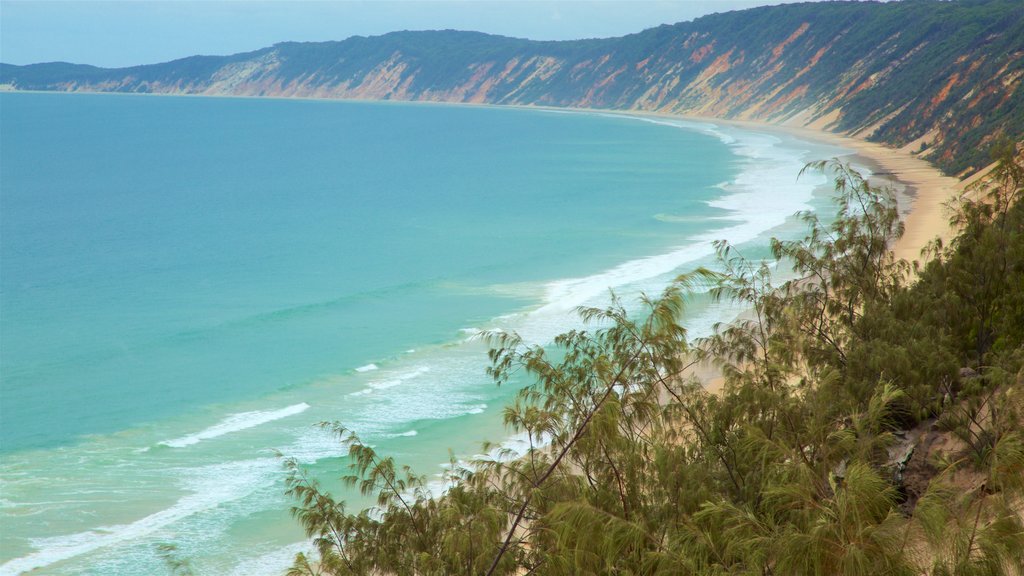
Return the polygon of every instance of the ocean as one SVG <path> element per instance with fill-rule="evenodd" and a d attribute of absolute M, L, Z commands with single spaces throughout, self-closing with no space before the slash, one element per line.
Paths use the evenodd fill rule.
<path fill-rule="evenodd" d="M 315 423 L 340 421 L 376 449 L 428 476 L 440 474 L 449 454 L 471 459 L 484 440 L 505 441 L 500 412 L 518 384 L 498 388 L 486 375 L 486 346 L 476 335 L 483 330 L 515 330 L 531 343 L 546 344 L 558 333 L 581 326 L 574 308 L 608 303 L 611 289 L 630 305 L 641 292 L 657 293 L 679 273 L 714 264 L 712 240 L 727 239 L 753 259 L 767 255 L 767 238 L 802 236 L 797 210 L 829 211 L 823 177 L 796 175 L 805 162 L 850 152 L 783 135 L 673 119 L 534 109 L 300 100 L 3 93 L 0 104 L 0 574 L 154 574 L 166 570 L 157 547 L 172 543 L 198 574 L 277 574 L 307 545 L 290 515 L 280 454 L 296 458 L 332 489 L 345 471 L 344 447 Z M 741 310 L 696 296 L 686 322 L 694 337 Z M 354 509 L 367 504 L 357 496 L 340 492 Z"/>

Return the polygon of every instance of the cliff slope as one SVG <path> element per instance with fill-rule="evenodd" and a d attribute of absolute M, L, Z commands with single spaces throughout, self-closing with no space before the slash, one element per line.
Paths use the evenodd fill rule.
<path fill-rule="evenodd" d="M 160 64 L 117 69 L 58 63 L 23 66 L 0 65 L 0 81 L 5 89 L 406 100 L 581 107 L 664 112 L 808 125 L 918 151 L 948 173 L 965 174 L 988 164 L 987 145 L 997 138 L 1024 139 L 1024 3 L 1019 0 L 907 0 L 889 3 L 845 2 L 794 4 L 711 15 L 690 22 L 663 26 L 620 38 L 561 42 L 541 42 L 456 31 L 398 32 L 376 37 L 353 37 L 340 42 L 284 43 L 253 52 L 221 57 L 197 56 Z"/>

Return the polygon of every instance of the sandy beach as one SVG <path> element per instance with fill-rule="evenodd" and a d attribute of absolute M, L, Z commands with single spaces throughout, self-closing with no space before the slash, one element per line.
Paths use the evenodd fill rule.
<path fill-rule="evenodd" d="M 949 214 L 945 206 L 949 200 L 960 196 L 968 186 L 986 173 L 990 166 L 963 181 L 943 174 L 937 167 L 909 152 L 907 147 L 899 149 L 853 137 L 838 134 L 819 128 L 758 121 L 724 119 L 711 116 L 661 113 L 646 111 L 578 109 L 581 111 L 620 114 L 713 123 L 764 132 L 775 132 L 806 140 L 854 150 L 860 164 L 870 167 L 881 184 L 892 184 L 898 194 L 906 199 L 907 206 L 902 207 L 905 230 L 903 237 L 892 247 L 896 256 L 910 261 L 920 260 L 921 250 L 938 236 L 945 244 L 954 235 L 949 225 Z"/>
<path fill-rule="evenodd" d="M 938 168 L 902 149 L 893 149 L 880 144 L 820 131 L 806 129 L 779 127 L 784 131 L 810 138 L 815 138 L 854 149 L 857 154 L 879 166 L 882 173 L 892 178 L 900 191 L 911 197 L 910 211 L 905 215 L 905 234 L 893 248 L 897 257 L 911 261 L 920 258 L 920 253 L 927 243 L 938 237 L 946 244 L 953 235 L 949 222 L 949 214 L 946 208 L 947 202 L 961 194 L 966 183 L 941 173 Z"/>
<path fill-rule="evenodd" d="M 892 249 L 897 257 L 910 261 L 919 260 L 921 251 L 929 242 L 939 236 L 945 244 L 953 235 L 949 223 L 949 215 L 945 207 L 947 201 L 960 195 L 967 183 L 943 174 L 938 168 L 902 149 L 890 148 L 880 144 L 816 129 L 758 122 L 725 120 L 694 116 L 693 120 L 712 121 L 752 129 L 780 132 L 808 140 L 821 142 L 851 149 L 884 180 L 891 180 L 898 193 L 905 195 L 909 198 L 909 209 L 904 212 L 905 233 Z"/>
<path fill-rule="evenodd" d="M 892 246 L 896 257 L 909 261 L 922 260 L 921 251 L 931 241 L 939 237 L 945 245 L 955 235 L 949 223 L 948 201 L 961 195 L 967 187 L 985 173 L 986 169 L 963 181 L 945 175 L 935 166 L 903 149 L 890 148 L 883 145 L 814 128 L 751 121 L 729 120 L 704 116 L 640 113 L 646 115 L 727 125 L 764 132 L 775 132 L 806 140 L 853 150 L 856 157 L 855 163 L 867 165 L 881 184 L 893 186 L 900 198 L 905 229 L 903 237 Z M 724 378 L 720 368 L 710 363 L 702 363 L 687 370 L 688 374 L 696 377 L 711 394 L 720 394 L 724 385 Z"/>

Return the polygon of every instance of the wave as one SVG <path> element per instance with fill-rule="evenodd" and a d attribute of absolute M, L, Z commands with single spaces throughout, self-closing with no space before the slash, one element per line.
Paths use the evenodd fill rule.
<path fill-rule="evenodd" d="M 544 449 L 551 443 L 550 435 L 543 433 L 532 442 L 527 432 L 520 432 L 509 436 L 486 453 L 479 453 L 468 458 L 457 458 L 454 465 L 459 468 L 473 471 L 477 471 L 476 461 L 484 461 L 509 462 L 525 456 L 531 447 L 535 449 Z M 433 496 L 442 496 L 453 486 L 449 476 L 452 471 L 452 461 L 447 461 L 437 464 L 441 471 L 433 475 L 427 482 L 425 488 Z"/>
<path fill-rule="evenodd" d="M 610 288 L 618 290 L 627 302 L 633 290 L 659 290 L 684 266 L 714 257 L 713 239 L 725 238 L 735 245 L 755 239 L 784 222 L 796 211 L 807 209 L 815 187 L 822 182 L 810 176 L 796 182 L 795 175 L 803 165 L 805 151 L 782 145 L 782 141 L 769 135 L 734 131 L 703 124 L 668 121 L 662 123 L 715 135 L 739 156 L 739 170 L 732 180 L 717 185 L 722 194 L 708 204 L 721 211 L 720 226 L 689 238 L 664 254 L 635 259 L 593 275 L 539 284 L 515 286 L 518 293 L 542 297 L 538 307 L 532 310 L 494 319 L 492 328 L 516 329 L 528 342 L 547 344 L 557 334 L 580 324 L 573 310 L 580 305 L 604 305 Z M 493 387 L 481 368 L 478 355 L 445 353 L 444 358 L 433 358 L 425 365 L 419 357 L 401 360 L 406 369 L 379 368 L 370 363 L 342 376 L 345 381 L 366 382 L 366 388 L 340 400 L 360 407 L 345 424 L 365 437 L 415 437 L 418 420 L 455 418 L 485 412 L 487 405 L 479 390 Z M 35 552 L 0 565 L 0 574 L 15 573 L 48 566 L 101 548 L 131 543 L 183 519 L 255 493 L 280 480 L 280 462 L 276 459 L 256 459 L 185 470 L 178 477 L 194 479 L 186 489 L 191 492 L 165 509 L 128 524 L 103 527 L 81 533 L 32 541 Z M 158 443 L 175 449 L 301 413 L 311 407 L 301 402 L 281 409 L 235 413 L 203 431 Z M 315 427 L 293 432 L 296 443 L 280 450 L 304 463 L 345 454 L 345 448 L 337 437 Z M 714 320 L 728 319 L 729 311 L 723 308 L 708 309 L 686 322 L 708 332 Z M 514 456 L 525 450 L 523 439 L 512 437 L 501 445 Z M 313 311 L 316 307 L 301 307 L 280 311 L 274 318 Z M 222 486 L 203 479 L 216 477 Z"/>
<path fill-rule="evenodd" d="M 317 557 L 317 551 L 313 545 L 305 541 L 283 547 L 279 549 L 250 558 L 246 558 L 240 561 L 229 574 L 229 576 L 275 576 L 285 573 L 291 566 L 297 554 L 302 553 L 314 561 Z"/>
<path fill-rule="evenodd" d="M 281 474 L 281 461 L 277 458 L 257 458 L 204 466 L 180 468 L 173 471 L 172 477 L 180 479 L 182 489 L 189 493 L 169 506 L 130 523 L 97 527 L 81 532 L 29 540 L 34 551 L 0 565 L 0 576 L 15 575 L 44 568 L 105 549 L 115 549 L 110 554 L 122 555 L 126 551 L 117 547 L 136 546 L 159 536 L 169 527 L 201 514 L 209 514 L 229 503 L 250 498 L 278 482 Z M 316 427 L 310 427 L 303 430 L 291 445 L 282 448 L 281 453 L 294 457 L 302 464 L 309 464 L 323 459 L 342 456 L 346 451 L 345 445 L 332 433 Z M 307 546 L 304 541 L 261 557 L 268 562 L 256 562 L 235 566 L 235 574 L 277 573 L 289 564 L 296 551 L 305 551 Z M 167 442 L 186 446 L 199 441 L 200 436 L 209 437 L 213 430 L 219 435 L 227 432 L 227 423 L 240 422 L 239 417 L 256 413 L 266 422 L 287 411 L 298 413 L 309 408 L 304 402 L 281 410 L 237 414 L 202 432 Z M 446 418 L 483 412 L 488 405 L 458 403 L 441 411 L 418 398 L 416 405 L 424 411 L 416 416 Z M 398 376 L 407 380 L 430 371 L 429 367 L 421 367 Z M 389 435 L 393 437 L 414 437 L 419 434 L 414 428 Z M 2 501 L 5 506 L 15 505 L 9 501 Z"/>
<path fill-rule="evenodd" d="M 181 448 L 196 444 L 202 441 L 222 436 L 231 433 L 243 430 L 301 413 L 311 407 L 305 403 L 298 403 L 279 410 L 265 411 L 254 411 L 234 414 L 225 418 L 220 422 L 197 433 L 188 435 L 173 439 L 159 442 L 160 445 L 168 446 L 174 448 Z"/>
<path fill-rule="evenodd" d="M 393 377 L 381 380 L 370 381 L 367 385 L 367 387 L 362 390 L 350 393 L 349 396 L 360 396 L 370 394 L 376 391 L 392 388 L 416 379 L 431 371 L 430 366 L 420 366 L 411 370 L 398 374 Z"/>
<path fill-rule="evenodd" d="M 194 492 L 181 498 L 171 506 L 128 524 L 100 527 L 80 533 L 35 539 L 31 541 L 32 546 L 39 551 L 9 561 L 0 566 L 0 575 L 14 575 L 41 568 L 101 549 L 125 543 L 134 543 L 173 523 L 202 512 L 213 509 L 225 503 L 241 499 L 253 493 L 263 484 L 265 479 L 280 471 L 280 461 L 275 458 L 261 458 L 202 467 L 198 469 L 184 469 L 183 474 L 192 479 L 188 488 Z"/>
<path fill-rule="evenodd" d="M 705 221 L 709 218 L 705 216 L 691 215 L 678 215 L 672 214 L 660 213 L 653 216 L 656 221 L 672 224 L 690 224 Z"/>
<path fill-rule="evenodd" d="M 81 532 L 49 537 L 29 539 L 29 543 L 36 551 L 0 564 L 0 576 L 15 575 L 43 568 L 104 549 L 115 548 L 114 554 L 120 557 L 129 552 L 126 548 L 160 541 L 169 527 L 201 514 L 214 514 L 226 504 L 250 498 L 264 499 L 267 489 L 276 490 L 282 474 L 281 459 L 276 457 L 259 457 L 199 466 L 174 468 L 168 471 L 186 494 L 169 506 L 129 523 L 97 527 Z M 348 450 L 333 433 L 313 426 L 304 428 L 291 444 L 281 448 L 280 452 L 296 459 L 304 465 L 326 458 L 342 456 Z M 242 566 L 236 566 L 235 574 L 276 574 L 287 568 L 296 551 L 303 551 L 307 543 L 303 542 L 287 548 L 293 551 L 289 557 L 273 553 L 259 557 L 267 560 L 267 564 L 251 564 L 262 567 L 258 570 L 241 570 Z M 298 413 L 307 409 L 309 405 L 297 404 L 286 409 L 264 413 L 275 414 L 291 409 Z"/>
<path fill-rule="evenodd" d="M 687 266 L 710 260 L 715 254 L 714 241 L 724 239 L 734 246 L 753 241 L 769 231 L 785 224 L 795 213 L 811 209 L 815 189 L 828 181 L 822 175 L 808 174 L 798 180 L 797 175 L 806 163 L 810 149 L 786 143 L 774 135 L 704 123 L 635 116 L 627 116 L 636 120 L 703 133 L 714 137 L 730 148 L 739 159 L 739 171 L 733 179 L 716 185 L 724 194 L 708 202 L 708 206 L 722 211 L 721 215 L 710 218 L 723 222 L 722 226 L 689 237 L 679 246 L 665 253 L 631 260 L 594 275 L 553 281 L 546 284 L 542 306 L 511 319 L 511 327 L 529 343 L 545 345 L 575 322 L 572 312 L 580 306 L 607 304 L 611 289 L 627 298 L 634 292 L 659 290 Z M 666 222 L 685 217 L 661 214 L 654 216 Z"/>

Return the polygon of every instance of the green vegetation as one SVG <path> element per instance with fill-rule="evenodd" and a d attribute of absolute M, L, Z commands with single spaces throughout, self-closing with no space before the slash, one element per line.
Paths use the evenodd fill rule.
<path fill-rule="evenodd" d="M 514 334 L 492 334 L 491 372 L 499 386 L 520 372 L 533 378 L 504 412 L 508 428 L 527 437 L 531 448 L 518 458 L 493 456 L 463 467 L 453 460 L 444 497 L 430 498 L 425 478 L 379 454 L 338 424 L 328 424 L 350 448 L 348 484 L 376 498 L 377 509 L 350 512 L 289 460 L 288 491 L 298 501 L 293 511 L 317 547 L 319 560 L 299 556 L 289 575 L 413 574 L 512 574 L 1021 575 L 1024 564 L 1024 399 L 1024 202 L 1024 171 L 1008 145 L 1000 149 L 1000 167 L 992 182 L 955 206 L 954 222 L 962 232 L 948 247 L 933 244 L 916 282 L 908 283 L 910 264 L 895 260 L 887 246 L 903 233 L 891 192 L 873 186 L 838 160 L 808 166 L 834 176 L 838 217 L 828 225 L 807 214 L 808 234 L 802 241 L 773 243 L 775 262 L 752 262 L 724 243 L 718 246 L 723 273 L 700 270 L 680 278 L 634 318 L 620 305 L 579 311 L 593 329 L 565 333 L 548 349 L 524 345 Z M 709 283 L 716 298 L 742 302 L 750 313 L 692 345 L 679 321 L 690 287 Z M 719 364 L 726 380 L 720 394 L 707 391 L 690 373 L 698 362 Z M 770 272 L 774 264 L 792 267 L 802 279 L 775 285 Z"/>
<path fill-rule="evenodd" d="M 0 64 L 0 83 L 24 90 L 148 92 L 458 101 L 482 101 L 494 104 L 566 106 L 753 117 L 774 122 L 805 112 L 813 119 L 838 114 L 829 129 L 861 135 L 892 146 L 903 146 L 925 136 L 930 140 L 926 157 L 948 174 L 970 173 L 988 165 L 986 151 L 1001 137 L 1024 141 L 1024 5 L 1018 0 L 905 0 L 898 2 L 838 2 L 791 4 L 710 15 L 688 22 L 662 26 L 619 38 L 542 42 L 452 30 L 395 32 L 375 37 L 353 37 L 339 42 L 283 43 L 257 51 L 221 57 L 197 56 L 154 65 L 115 69 L 57 63 L 16 66 Z"/>

